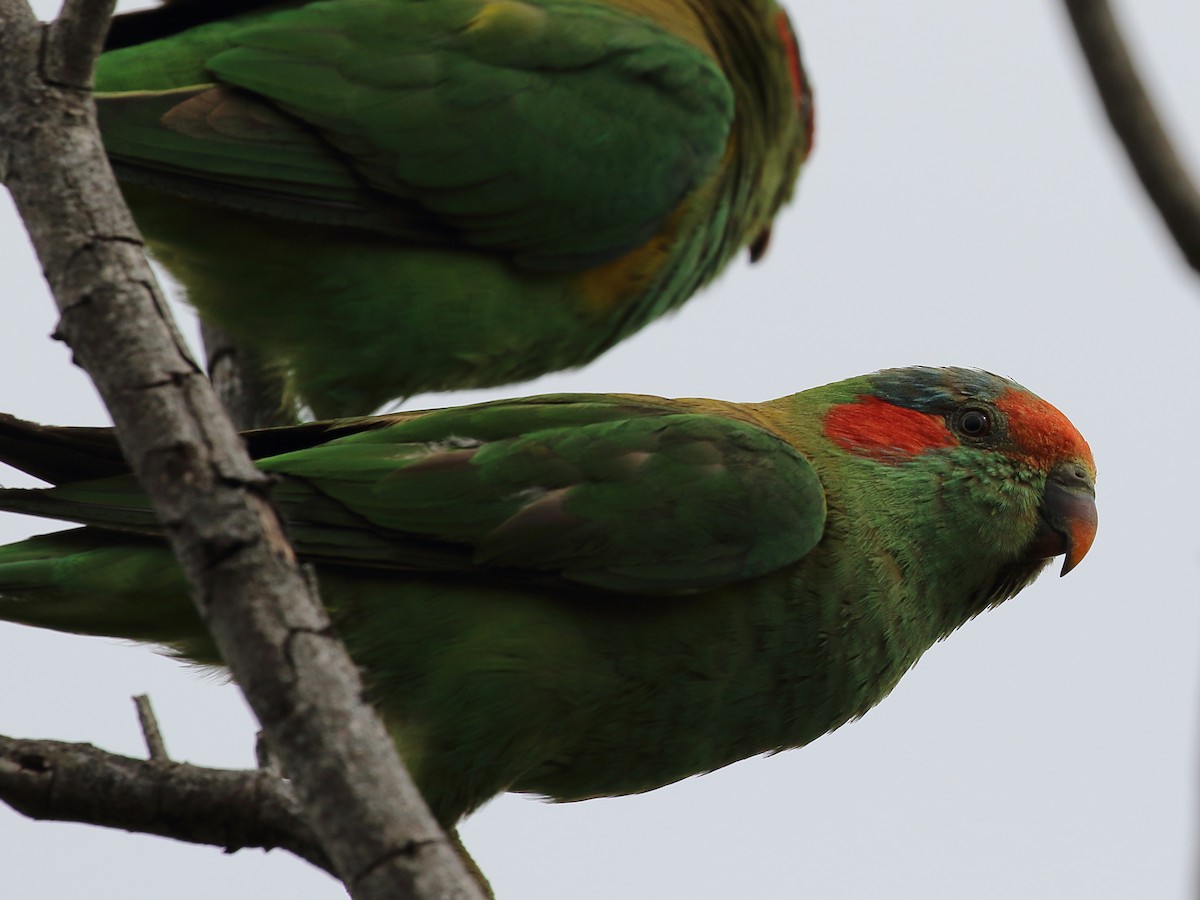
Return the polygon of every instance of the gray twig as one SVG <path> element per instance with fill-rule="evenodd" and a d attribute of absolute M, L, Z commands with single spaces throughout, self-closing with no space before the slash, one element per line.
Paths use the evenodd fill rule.
<path fill-rule="evenodd" d="M 102 48 L 116 0 L 65 0 L 59 16 L 48 28 L 44 73 L 46 78 L 59 86 L 86 90 L 91 88 L 94 62 Z"/>
<path fill-rule="evenodd" d="M 261 769 L 276 775 L 281 775 L 278 763 L 271 751 L 269 740 L 263 731 L 259 731 L 256 735 L 255 750 L 256 765 Z"/>
<path fill-rule="evenodd" d="M 1064 0 L 1078 40 L 1089 66 L 1108 118 L 1142 184 L 1190 266 L 1200 273 L 1200 195 L 1179 158 L 1137 71 L 1107 0 Z"/>
<path fill-rule="evenodd" d="M 285 849 L 331 873 L 331 864 L 305 820 L 299 803 L 289 784 L 273 774 L 257 770 L 240 771 L 203 768 L 187 764 L 139 760 L 103 751 L 91 745 L 39 740 L 23 740 L 0 736 L 0 799 L 24 815 L 37 820 L 68 821 L 158 835 L 192 843 L 214 845 L 231 852 L 244 848 Z"/>
<path fill-rule="evenodd" d="M 170 758 L 148 695 L 140 694 L 132 698 L 135 705 L 140 725 L 147 748 L 149 759 L 155 762 L 170 762 Z"/>

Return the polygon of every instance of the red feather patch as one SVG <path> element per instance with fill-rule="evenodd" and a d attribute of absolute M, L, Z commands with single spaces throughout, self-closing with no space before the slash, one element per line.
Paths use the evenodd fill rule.
<path fill-rule="evenodd" d="M 775 18 L 776 28 L 787 54 L 789 72 L 796 109 L 800 111 L 804 124 L 807 146 L 805 151 L 806 155 L 812 148 L 814 132 L 814 117 L 811 93 L 808 86 L 805 72 L 801 61 L 798 43 L 785 11 L 779 11 Z"/>
<path fill-rule="evenodd" d="M 933 448 L 955 446 L 958 442 L 948 429 L 942 417 L 894 405 L 871 395 L 860 395 L 855 402 L 833 406 L 824 418 L 824 433 L 844 450 L 886 461 L 900 462 L 914 457 Z"/>
<path fill-rule="evenodd" d="M 1028 393 L 1009 389 L 997 399 L 996 406 L 1008 419 L 1009 440 L 1013 448 L 1029 463 L 1039 468 L 1046 469 L 1064 460 L 1083 459 L 1095 474 L 1095 467 L 1089 445 L 1072 424 L 1060 411 L 1040 398 Z"/>

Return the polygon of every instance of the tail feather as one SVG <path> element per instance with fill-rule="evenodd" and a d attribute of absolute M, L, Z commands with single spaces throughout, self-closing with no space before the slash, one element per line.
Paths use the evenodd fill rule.
<path fill-rule="evenodd" d="M 51 489 L 0 488 L 0 510 L 151 536 L 161 535 L 161 528 L 146 496 L 133 478 L 112 429 L 46 426 L 0 413 L 0 461 L 55 486 Z M 392 420 L 378 417 L 251 431 L 242 434 L 250 454 L 255 459 L 306 449 L 331 439 L 382 426 Z"/>
<path fill-rule="evenodd" d="M 51 484 L 58 485 L 97 480 L 130 474 L 131 470 L 122 453 L 114 430 L 109 427 L 76 427 L 41 425 L 0 412 L 0 461 Z M 258 459 L 307 449 L 341 437 L 381 428 L 403 420 L 409 415 L 401 413 L 390 416 L 363 417 L 247 431 L 241 434 L 251 458 Z"/>
<path fill-rule="evenodd" d="M 0 413 L 0 461 L 52 484 L 65 484 L 79 481 L 94 480 L 128 473 L 129 469 L 111 428 L 62 427 L 41 425 Z"/>
<path fill-rule="evenodd" d="M 105 52 L 171 36 L 184 30 L 211 22 L 243 14 L 270 5 L 278 0 L 166 0 L 161 5 L 147 9 L 114 16 L 104 47 Z"/>
<path fill-rule="evenodd" d="M 162 645 L 198 662 L 215 663 L 219 661 L 205 630 L 187 596 L 184 578 L 168 548 L 162 542 L 82 528 L 40 536 L 0 548 L 0 619 L 69 633 L 115 637 Z"/>
<path fill-rule="evenodd" d="M 45 426 L 0 413 L 0 461 L 54 485 L 51 489 L 0 489 L 0 509 L 91 526 L 37 537 L 0 548 L 0 620 L 74 633 L 124 638 L 167 646 L 181 656 L 205 664 L 219 664 L 219 658 L 186 593 L 186 583 L 170 551 L 158 535 L 161 531 L 148 501 L 133 478 L 112 429 Z M 336 437 L 380 427 L 392 420 L 380 417 L 247 432 L 244 437 L 253 458 L 305 449 Z M 317 536 L 328 541 L 324 530 Z"/>

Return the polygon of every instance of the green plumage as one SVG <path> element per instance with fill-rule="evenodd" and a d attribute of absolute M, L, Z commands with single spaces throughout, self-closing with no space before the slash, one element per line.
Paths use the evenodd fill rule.
<path fill-rule="evenodd" d="M 498 792 L 516 789 L 568 800 L 648 790 L 762 752 L 802 745 L 873 707 L 928 647 L 980 611 L 1020 591 L 1056 553 L 1081 558 L 1094 530 L 1091 451 L 1061 414 L 1008 381 L 966 370 L 910 369 L 879 373 L 757 405 L 632 396 L 564 395 L 249 433 L 250 450 L 279 479 L 275 494 L 300 555 L 316 565 L 323 597 L 432 810 L 450 824 Z M 0 490 L 0 508 L 71 520 L 87 527 L 0 548 L 0 617 L 47 627 L 150 641 L 203 664 L 220 662 L 185 596 L 185 587 L 143 495 L 119 468 L 111 436 L 103 430 L 45 428 L 7 419 L 0 423 L 0 458 L 59 485 L 46 490 Z M 991 432 L 978 435 L 961 411 L 985 411 Z M 880 422 L 897 435 L 878 445 Z"/>
<path fill-rule="evenodd" d="M 321 415 L 361 414 L 386 401 L 423 391 L 498 384 L 584 363 L 692 295 L 745 246 L 761 252 L 774 214 L 788 197 L 811 140 L 811 100 L 787 20 L 772 0 L 333 0 L 325 2 L 204 4 L 180 0 L 160 10 L 118 18 L 96 71 L 97 103 L 105 142 L 149 245 L 202 313 L 258 347 L 289 373 L 297 395 Z"/>

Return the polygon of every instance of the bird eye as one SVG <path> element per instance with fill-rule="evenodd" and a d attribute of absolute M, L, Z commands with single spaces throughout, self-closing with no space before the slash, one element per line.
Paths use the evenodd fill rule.
<path fill-rule="evenodd" d="M 988 413 L 976 408 L 968 408 L 960 416 L 958 422 L 958 428 L 964 436 L 975 438 L 985 437 L 990 433 L 992 425 Z"/>

